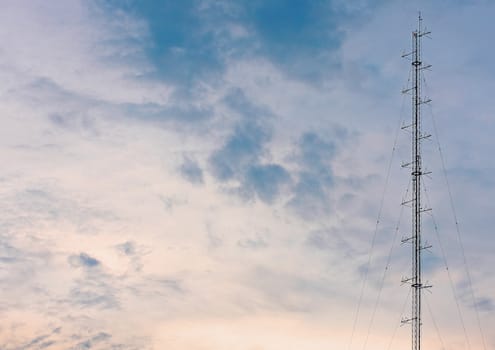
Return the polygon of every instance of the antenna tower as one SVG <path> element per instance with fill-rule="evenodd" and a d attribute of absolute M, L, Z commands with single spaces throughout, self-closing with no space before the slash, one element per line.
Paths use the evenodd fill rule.
<path fill-rule="evenodd" d="M 429 248 L 422 243 L 421 231 L 422 225 L 422 213 L 429 210 L 422 208 L 421 201 L 421 184 L 422 176 L 428 174 L 428 172 L 424 172 L 422 167 L 421 146 L 422 140 L 430 136 L 422 133 L 421 112 L 421 105 L 431 101 L 421 97 L 421 71 L 432 66 L 423 64 L 421 55 L 422 47 L 422 37 L 431 33 L 422 27 L 422 18 L 420 13 L 418 20 L 418 28 L 412 34 L 412 51 L 408 54 L 402 56 L 411 58 L 413 79 L 412 80 L 412 87 L 403 91 L 405 93 L 411 92 L 412 98 L 412 120 L 411 124 L 403 128 L 412 128 L 412 158 L 409 164 L 403 165 L 411 168 L 412 193 L 412 197 L 408 202 L 412 207 L 412 236 L 402 240 L 403 243 L 408 242 L 412 242 L 412 277 L 403 280 L 403 282 L 409 282 L 412 289 L 412 310 L 411 317 L 401 322 L 411 324 L 412 340 L 412 350 L 421 350 L 422 334 L 422 290 L 431 286 L 422 283 L 422 250 Z"/>

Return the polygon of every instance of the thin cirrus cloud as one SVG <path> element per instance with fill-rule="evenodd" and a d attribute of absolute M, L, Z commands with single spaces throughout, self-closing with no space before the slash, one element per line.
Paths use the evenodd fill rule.
<path fill-rule="evenodd" d="M 295 344 L 310 349 L 347 348 L 362 276 L 370 268 L 354 343 L 366 339 L 366 317 L 372 313 L 392 242 L 403 183 L 392 183 L 385 199 L 371 264 L 366 265 L 394 130 L 400 107 L 398 92 L 409 68 L 399 57 L 415 24 L 416 9 L 406 2 L 288 1 L 126 1 L 97 1 L 5 1 L 0 12 L 2 46 L 0 53 L 0 110 L 4 127 L 0 130 L 2 169 L 0 173 L 0 310 L 0 348 L 10 349 L 197 349 L 285 349 Z M 487 344 L 493 344 L 493 290 L 489 207 L 494 184 L 486 179 L 493 168 L 486 151 L 492 146 L 491 107 L 485 102 L 470 109 L 471 123 L 466 123 L 464 102 L 481 101 L 490 83 L 480 72 L 494 69 L 482 59 L 475 60 L 481 46 L 472 40 L 465 50 L 458 46 L 460 63 L 478 62 L 455 77 L 445 78 L 445 72 L 458 68 L 452 60 L 437 72 L 430 92 L 439 104 L 442 142 L 454 146 L 445 159 L 455 192 L 466 200 L 458 204 L 466 226 L 477 228 L 464 237 L 467 258 L 479 267 L 471 272 Z M 493 6 L 483 1 L 454 5 L 445 12 L 439 3 L 424 3 L 425 18 L 438 36 L 438 48 L 427 42 L 425 50 L 433 60 L 445 57 L 460 19 L 480 22 L 469 30 L 485 38 Z M 387 345 L 408 291 L 396 287 L 408 268 L 409 251 L 394 245 L 383 286 L 383 298 L 371 335 L 378 349 Z M 436 288 L 430 299 L 438 327 L 451 346 L 465 342 L 453 309 L 439 249 L 424 261 Z M 472 344 L 482 344 L 472 312 L 473 302 L 463 268 L 453 227 L 439 225 L 453 278 Z M 441 183 L 432 182 L 431 201 L 439 222 L 450 215 L 443 204 L 449 199 L 440 193 Z M 397 143 L 398 158 L 409 158 L 407 135 Z M 408 329 L 399 329 L 394 345 L 408 344 Z M 471 91 L 461 94 L 458 82 L 463 79 Z M 436 347 L 440 341 L 429 334 L 424 341 Z"/>

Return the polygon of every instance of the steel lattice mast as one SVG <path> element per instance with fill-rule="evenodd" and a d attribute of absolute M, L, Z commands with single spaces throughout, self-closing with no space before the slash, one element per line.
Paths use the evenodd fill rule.
<path fill-rule="evenodd" d="M 418 29 L 412 33 L 412 52 L 403 56 L 410 56 L 413 70 L 412 87 L 403 92 L 412 92 L 412 120 L 411 125 L 407 126 L 412 128 L 412 156 L 411 163 L 407 164 L 411 167 L 412 195 L 410 202 L 412 205 L 412 236 L 402 241 L 412 241 L 412 276 L 402 282 L 410 282 L 412 290 L 412 307 L 411 318 L 404 320 L 403 322 L 411 323 L 412 337 L 412 350 L 421 350 L 422 336 L 422 289 L 431 287 L 422 283 L 422 250 L 428 247 L 422 245 L 421 229 L 422 225 L 421 214 L 428 209 L 422 208 L 421 197 L 421 182 L 422 176 L 426 174 L 423 170 L 422 166 L 421 147 L 421 141 L 430 135 L 422 134 L 421 113 L 421 105 L 430 101 L 421 97 L 421 71 L 430 67 L 423 65 L 421 54 L 421 43 L 422 37 L 430 33 L 422 28 L 422 19 L 420 14 L 418 21 Z"/>

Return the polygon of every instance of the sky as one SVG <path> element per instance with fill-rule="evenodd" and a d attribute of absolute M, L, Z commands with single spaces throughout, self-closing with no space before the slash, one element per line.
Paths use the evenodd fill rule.
<path fill-rule="evenodd" d="M 495 3 L 487 0 L 380 1 L 360 0 L 253 0 L 249 1 L 201 0 L 3 0 L 0 4 L 0 242 L 0 350 L 41 349 L 156 349 L 181 350 L 393 349 L 410 347 L 410 327 L 399 322 L 409 317 L 410 287 L 400 282 L 410 274 L 410 246 L 399 241 L 410 232 L 410 208 L 400 205 L 406 199 L 410 173 L 400 165 L 410 160 L 410 135 L 399 127 L 410 119 L 410 96 L 400 94 L 407 86 L 411 63 L 400 56 L 411 50 L 411 33 L 417 26 L 418 9 L 432 35 L 424 40 L 423 57 L 433 67 L 424 74 L 423 94 L 433 100 L 423 111 L 425 133 L 433 134 L 423 145 L 425 167 L 433 173 L 425 180 L 425 191 L 424 238 L 433 247 L 424 251 L 424 279 L 434 286 L 424 293 L 424 345 L 433 350 L 495 349 L 495 298 L 493 217 L 495 126 L 493 44 Z"/>

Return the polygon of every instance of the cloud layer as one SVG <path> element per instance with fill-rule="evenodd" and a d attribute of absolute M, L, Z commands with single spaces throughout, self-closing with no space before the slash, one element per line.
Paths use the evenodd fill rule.
<path fill-rule="evenodd" d="M 397 125 L 408 120 L 409 100 L 398 95 L 407 79 L 408 63 L 399 59 L 402 48 L 407 51 L 417 9 L 406 2 L 330 1 L 130 1 L 5 1 L 0 12 L 0 114 L 4 125 L 0 130 L 0 291 L 0 349 L 285 349 L 289 348 L 332 349 L 348 347 L 362 279 L 368 275 L 353 343 L 357 349 L 369 335 L 368 349 L 409 344 L 409 328 L 398 328 L 408 288 L 399 286 L 401 278 L 409 273 L 409 248 L 398 244 L 409 229 L 409 209 L 398 219 L 409 176 L 399 165 L 409 160 L 409 134 L 399 134 L 372 255 L 370 248 Z M 425 42 L 425 55 L 435 65 L 424 91 L 434 99 L 433 110 L 444 155 L 476 298 L 472 298 L 435 141 L 425 144 L 425 162 L 434 173 L 427 183 L 427 200 L 436 218 L 425 217 L 425 236 L 435 247 L 425 255 L 425 273 L 436 289 L 427 298 L 431 313 L 425 313 L 425 343 L 434 348 L 481 348 L 482 341 L 473 307 L 479 310 L 487 348 L 495 346 L 494 294 L 491 201 L 495 188 L 492 180 L 493 111 L 490 101 L 492 63 L 486 50 L 495 7 L 488 2 L 477 1 L 445 7 L 439 2 L 423 2 L 425 20 L 435 33 L 433 42 Z M 457 316 L 450 283 L 454 284 L 463 320 Z M 425 129 L 435 132 L 430 113 L 425 111 Z M 369 324 L 379 292 L 382 298 L 370 328 Z M 466 325 L 468 339 L 463 335 L 461 321 Z"/>

